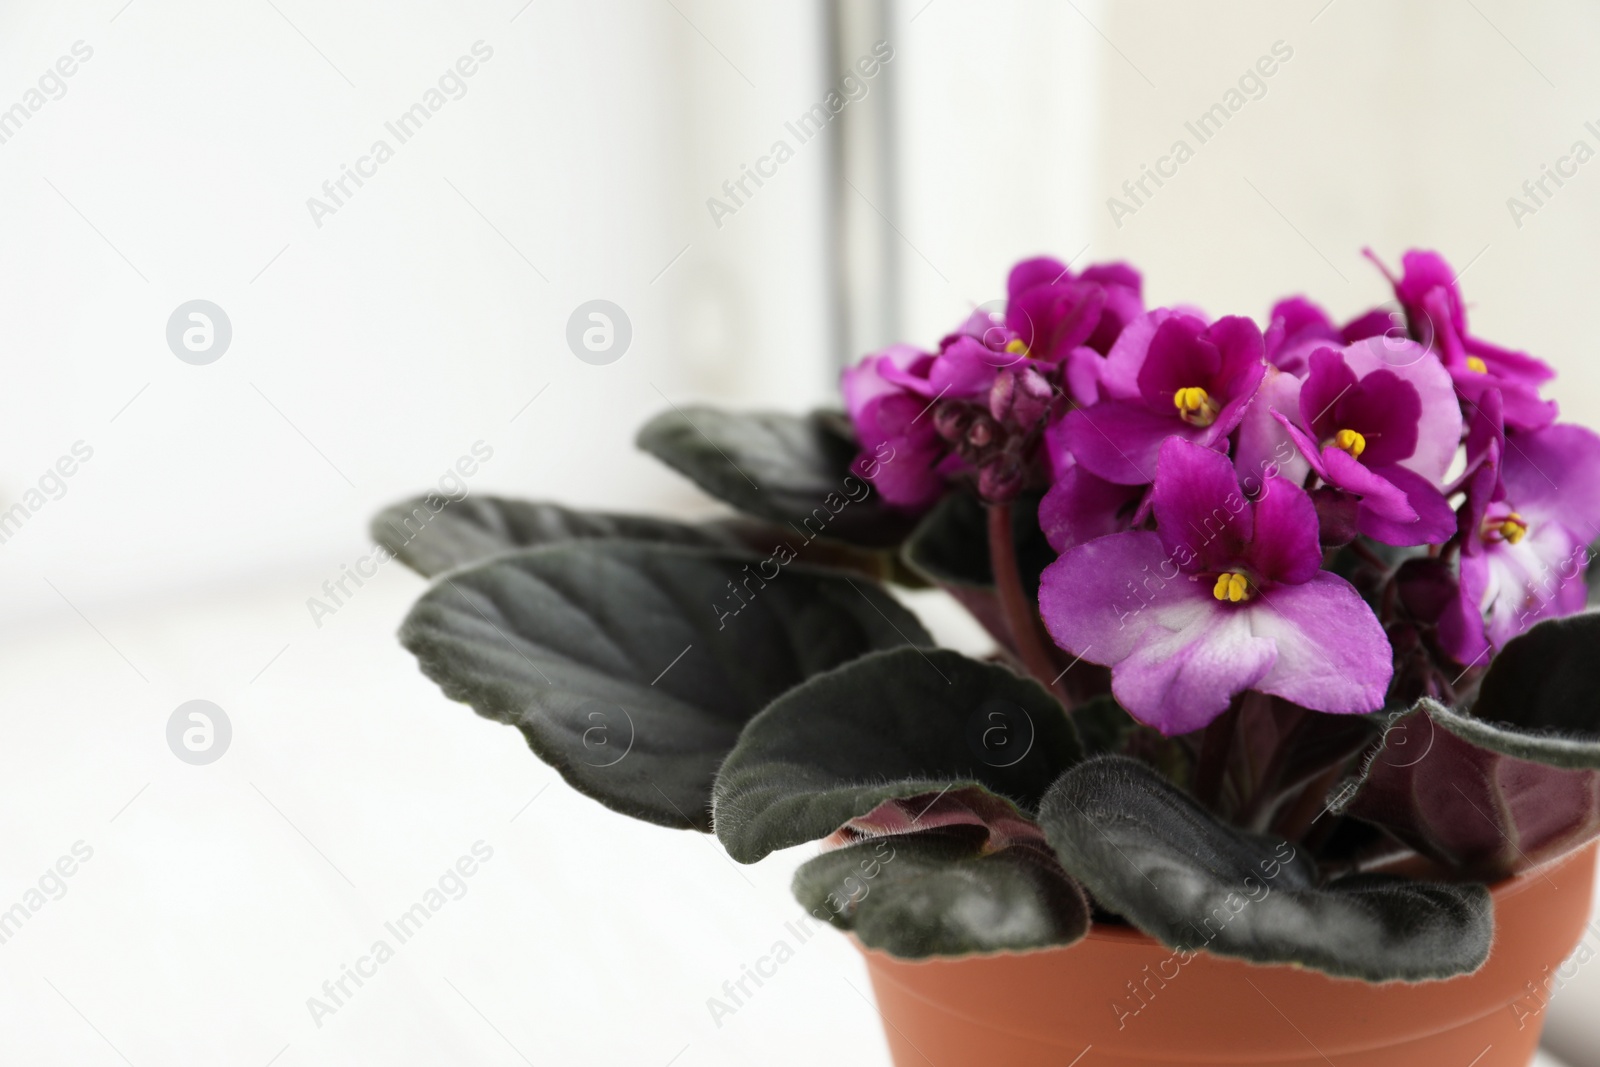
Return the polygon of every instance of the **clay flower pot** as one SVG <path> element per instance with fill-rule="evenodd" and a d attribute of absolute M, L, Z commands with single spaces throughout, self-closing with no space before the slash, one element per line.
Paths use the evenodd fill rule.
<path fill-rule="evenodd" d="M 1538 1045 L 1545 1002 L 1558 967 L 1579 942 L 1591 906 L 1596 845 L 1587 848 L 1492 886 L 1496 929 L 1489 961 L 1474 974 L 1436 982 L 1370 984 L 1288 966 L 1260 966 L 1204 953 L 1185 958 L 1130 927 L 1095 926 L 1085 939 L 1063 949 L 912 963 L 863 949 L 896 1067 L 1120 1067 L 1201 1064 L 1265 1067 L 1415 1067 L 1426 1064 L 1480 1067 L 1528 1067 Z"/>

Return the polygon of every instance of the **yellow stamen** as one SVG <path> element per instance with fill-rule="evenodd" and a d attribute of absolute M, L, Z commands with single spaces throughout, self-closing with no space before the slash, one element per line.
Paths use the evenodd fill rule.
<path fill-rule="evenodd" d="M 1468 356 L 1465 361 L 1469 370 L 1479 374 L 1483 374 L 1487 372 L 1487 367 L 1485 361 L 1476 356 Z"/>
<path fill-rule="evenodd" d="M 1366 447 L 1366 441 L 1364 435 L 1351 429 L 1341 429 L 1334 436 L 1333 443 L 1336 447 L 1346 452 L 1354 458 L 1360 458 Z"/>
<path fill-rule="evenodd" d="M 1187 423 L 1199 427 L 1208 427 L 1216 421 L 1221 409 L 1202 387 L 1190 387 L 1178 389 L 1174 395 L 1174 403 L 1180 414 L 1180 418 Z"/>
<path fill-rule="evenodd" d="M 1020 339 L 1014 339 L 1006 345 L 1005 351 L 1009 354 L 1024 356 L 1028 355 L 1028 346 Z"/>
<path fill-rule="evenodd" d="M 1251 599 L 1255 592 L 1248 579 L 1244 574 L 1233 572 L 1222 572 L 1218 577 L 1213 590 L 1214 599 L 1238 603 Z"/>
<path fill-rule="evenodd" d="M 1513 545 L 1517 544 L 1527 535 L 1529 528 L 1528 522 L 1516 512 L 1511 512 L 1504 519 L 1486 521 L 1482 531 L 1483 537 L 1487 540 L 1502 540 Z"/>

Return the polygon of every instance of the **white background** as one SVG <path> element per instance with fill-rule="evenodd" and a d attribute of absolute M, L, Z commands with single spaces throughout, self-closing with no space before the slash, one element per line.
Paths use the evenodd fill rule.
<path fill-rule="evenodd" d="M 739 1013 L 715 1026 L 705 1005 L 799 915 L 786 886 L 805 849 L 739 869 L 703 839 L 616 819 L 563 786 L 509 731 L 444 700 L 391 637 L 422 581 L 391 564 L 319 628 L 305 602 L 367 549 L 366 517 L 381 504 L 425 488 L 478 440 L 494 449 L 471 489 L 641 510 L 706 511 L 710 505 L 631 448 L 633 428 L 671 400 L 804 409 L 833 395 L 838 281 L 828 258 L 830 146 L 813 141 L 719 228 L 704 204 L 828 90 L 826 25 L 816 4 L 678 0 L 311 4 L 305 0 L 0 3 L 0 110 L 82 40 L 94 55 L 1 149 L 0 508 L 11 506 L 80 439 L 95 454 L 0 550 L 0 665 L 1 909 L 81 839 L 94 854 L 0 952 L 0 1063 L 612 1064 L 883 1063 L 886 1056 L 861 965 L 840 936 L 821 932 Z M 1600 422 L 1586 314 L 1600 214 L 1600 163 L 1515 228 L 1503 202 L 1600 117 L 1592 50 L 1600 14 L 1577 3 L 1248 4 L 909 2 L 888 5 L 898 177 L 882 210 L 892 218 L 903 335 L 930 343 L 971 305 L 1002 295 L 1005 264 L 1031 253 L 1136 260 L 1154 302 L 1189 300 L 1216 312 L 1263 313 L 1276 296 L 1303 288 L 1346 315 L 1386 297 L 1358 249 L 1435 245 L 1462 267 L 1476 326 L 1555 363 L 1571 416 Z M 1295 57 L 1150 203 L 1115 227 L 1103 203 L 1280 38 Z M 305 1005 L 480 839 L 495 852 L 439 916 L 319 1028 Z M 317 226 L 305 204 L 480 39 L 494 57 L 343 206 Z M 188 767 L 166 749 L 165 723 L 177 704 L 215 700 L 233 720 L 233 745 L 216 765 Z M 565 348 L 567 316 L 593 297 L 626 309 L 634 341 L 619 363 L 590 367 Z M 180 363 L 164 339 L 172 309 L 200 297 L 226 309 L 232 347 L 209 367 Z M 1552 1033 L 1573 1065 L 1600 1062 L 1585 1029 L 1600 979 L 1585 972 L 1552 1009 Z M 974 639 L 939 603 L 916 605 L 959 643 Z"/>

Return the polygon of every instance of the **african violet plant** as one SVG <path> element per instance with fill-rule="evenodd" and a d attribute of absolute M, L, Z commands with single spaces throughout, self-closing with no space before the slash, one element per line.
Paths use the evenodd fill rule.
<path fill-rule="evenodd" d="M 1128 922 L 1167 945 L 1373 980 L 1422 980 L 1473 971 L 1488 955 L 1493 917 L 1486 885 L 1600 836 L 1600 616 L 1585 615 L 1587 549 L 1600 523 L 1600 437 L 1556 420 L 1544 363 L 1471 334 L 1454 273 L 1437 254 L 1410 252 L 1392 283 L 1399 311 L 1374 310 L 1340 326 L 1303 297 L 1279 302 L 1265 321 L 1143 306 L 1140 275 L 1120 263 L 1074 272 L 1044 257 L 1013 268 L 1003 315 L 978 310 L 931 351 L 895 345 L 844 373 L 845 417 L 673 409 L 643 427 L 638 443 L 739 514 L 701 525 L 492 498 L 406 501 L 377 517 L 377 538 L 435 583 L 406 618 L 400 639 L 447 695 L 516 728 L 571 785 L 617 811 L 664 826 L 713 832 L 739 862 L 822 839 L 828 847 L 798 870 L 793 888 L 806 909 L 903 958 L 1069 945 L 1094 922 Z M 940 649 L 885 584 L 946 589 L 992 633 L 1000 651 L 987 661 Z"/>

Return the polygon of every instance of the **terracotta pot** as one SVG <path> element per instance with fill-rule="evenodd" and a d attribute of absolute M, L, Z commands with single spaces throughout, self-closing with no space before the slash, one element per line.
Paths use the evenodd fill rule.
<path fill-rule="evenodd" d="M 1493 887 L 1496 927 L 1490 960 L 1475 974 L 1437 982 L 1369 984 L 1287 966 L 1261 966 L 1201 953 L 1180 966 L 1173 952 L 1131 928 L 1096 926 L 1084 940 L 1062 949 L 913 963 L 863 949 L 896 1067 L 1114 1067 L 1138 1065 L 1226 1064 L 1259 1067 L 1527 1067 L 1536 1052 L 1550 983 L 1585 931 L 1595 874 L 1595 844 Z"/>

